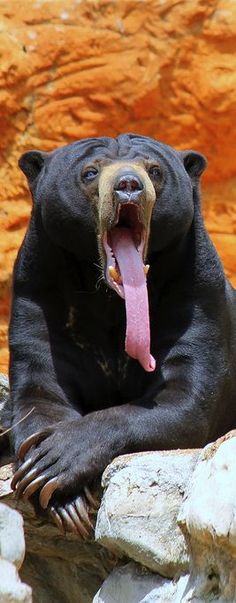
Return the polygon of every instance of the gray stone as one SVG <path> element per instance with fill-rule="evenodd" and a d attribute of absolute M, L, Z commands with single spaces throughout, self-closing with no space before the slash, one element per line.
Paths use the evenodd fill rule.
<path fill-rule="evenodd" d="M 23 520 L 21 516 L 17 511 L 10 508 L 4 504 L 0 503 L 0 603 L 32 603 L 31 588 L 21 582 L 17 571 L 23 563 L 25 551 L 25 546 L 23 528 Z"/>
<path fill-rule="evenodd" d="M 115 553 L 121 555 L 125 555 L 154 571 L 171 578 L 181 571 L 186 571 L 188 567 L 188 556 L 186 543 L 183 535 L 177 523 L 177 518 L 186 488 L 198 458 L 199 451 L 186 451 L 160 452 L 143 453 L 119 457 L 106 469 L 103 478 L 104 493 L 96 524 L 96 540 Z"/>
<path fill-rule="evenodd" d="M 12 563 L 19 569 L 22 565 L 25 553 L 25 545 L 23 527 L 23 520 L 21 515 L 16 511 L 10 508 L 4 504 L 0 503 L 0 557 Z"/>
<path fill-rule="evenodd" d="M 8 463 L 10 459 L 8 454 L 2 456 L 0 466 L 0 497 L 2 500 L 6 496 L 12 493 L 11 483 L 13 475 L 12 464 L 12 462 Z"/>
<path fill-rule="evenodd" d="M 202 452 L 189 484 L 189 491 L 179 515 L 179 522 L 184 532 L 191 551 L 190 576 L 186 588 L 186 594 L 183 599 L 183 603 L 190 601 L 196 603 L 206 601 L 213 601 L 223 603 L 235 603 L 236 599 L 236 467 L 236 430 L 212 444 L 207 446 Z"/>
<path fill-rule="evenodd" d="M 0 603 L 32 603 L 32 599 L 31 588 L 25 584 L 22 583 L 20 579 L 17 571 L 14 565 L 8 561 L 0 558 Z"/>
<path fill-rule="evenodd" d="M 129 563 L 128 565 L 115 569 L 106 580 L 101 588 L 94 598 L 92 603 L 166 603 L 171 602 L 180 603 L 185 589 L 188 576 L 183 576 L 176 582 L 160 576 L 156 574 L 152 574 L 142 568 L 134 563 Z"/>

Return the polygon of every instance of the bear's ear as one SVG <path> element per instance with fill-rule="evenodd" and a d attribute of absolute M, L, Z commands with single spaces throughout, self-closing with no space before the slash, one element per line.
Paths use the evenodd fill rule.
<path fill-rule="evenodd" d="M 191 178 L 199 178 L 203 172 L 207 165 L 207 161 L 205 157 L 200 153 L 195 151 L 189 150 L 191 151 L 186 151 L 180 152 L 180 155 L 183 162 L 185 168 L 187 172 Z"/>
<path fill-rule="evenodd" d="M 18 164 L 21 169 L 26 176 L 28 180 L 29 184 L 33 184 L 34 181 L 40 172 L 44 164 L 45 160 L 48 155 L 48 153 L 35 150 L 31 150 L 33 151 L 28 151 L 23 154 L 20 158 Z"/>

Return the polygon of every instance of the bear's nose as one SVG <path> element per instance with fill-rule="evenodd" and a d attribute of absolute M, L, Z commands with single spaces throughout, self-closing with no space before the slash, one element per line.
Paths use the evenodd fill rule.
<path fill-rule="evenodd" d="M 118 176 L 114 184 L 114 189 L 117 198 L 119 202 L 138 201 L 144 188 L 141 180 L 137 174 L 131 172 Z"/>
<path fill-rule="evenodd" d="M 115 183 L 115 190 L 122 190 L 128 192 L 136 191 L 139 190 L 143 190 L 143 185 L 141 181 L 137 175 L 135 174 L 130 173 L 122 176 L 119 178 L 117 183 Z"/>

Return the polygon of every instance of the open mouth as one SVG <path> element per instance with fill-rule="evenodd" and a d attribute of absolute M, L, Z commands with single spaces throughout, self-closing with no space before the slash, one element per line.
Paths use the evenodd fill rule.
<path fill-rule="evenodd" d="M 122 255 L 127 254 L 127 263 L 129 260 L 129 253 L 126 254 L 131 247 L 139 255 L 143 263 L 143 255 L 146 238 L 146 232 L 143 224 L 140 218 L 140 208 L 134 202 L 128 202 L 123 204 L 119 203 L 117 213 L 116 222 L 115 226 L 104 234 L 103 243 L 107 258 L 106 269 L 106 279 L 109 285 L 123 298 L 125 298 L 122 274 L 123 271 L 121 265 L 125 260 Z M 149 266 L 143 265 L 144 274 L 147 274 Z"/>
<path fill-rule="evenodd" d="M 105 252 L 105 278 L 108 285 L 124 300 L 126 319 L 125 352 L 132 358 L 139 362 L 146 372 L 154 372 L 156 364 L 154 358 L 150 352 L 150 324 L 147 273 L 150 266 L 144 264 L 147 251 L 151 221 L 152 210 L 156 199 L 155 189 L 144 167 L 136 164 L 122 166 L 115 164 L 105 167 L 101 176 L 99 186 L 100 216 L 102 228 L 114 214 L 114 202 L 116 207 L 116 214 L 112 221 L 112 227 L 103 232 L 102 239 L 98 238 L 99 248 L 103 257 Z"/>

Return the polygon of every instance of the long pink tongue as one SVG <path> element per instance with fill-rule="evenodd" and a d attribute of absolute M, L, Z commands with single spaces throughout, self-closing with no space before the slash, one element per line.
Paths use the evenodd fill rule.
<path fill-rule="evenodd" d="M 139 361 L 145 370 L 150 372 L 155 370 L 156 363 L 154 358 L 150 353 L 150 334 L 149 311 L 145 271 L 141 255 L 137 250 L 134 243 L 130 229 L 124 228 L 114 228 L 111 233 L 112 243 L 112 248 L 118 264 L 122 278 L 125 298 L 127 324 L 126 327 L 126 334 L 125 349 L 128 354 Z"/>

